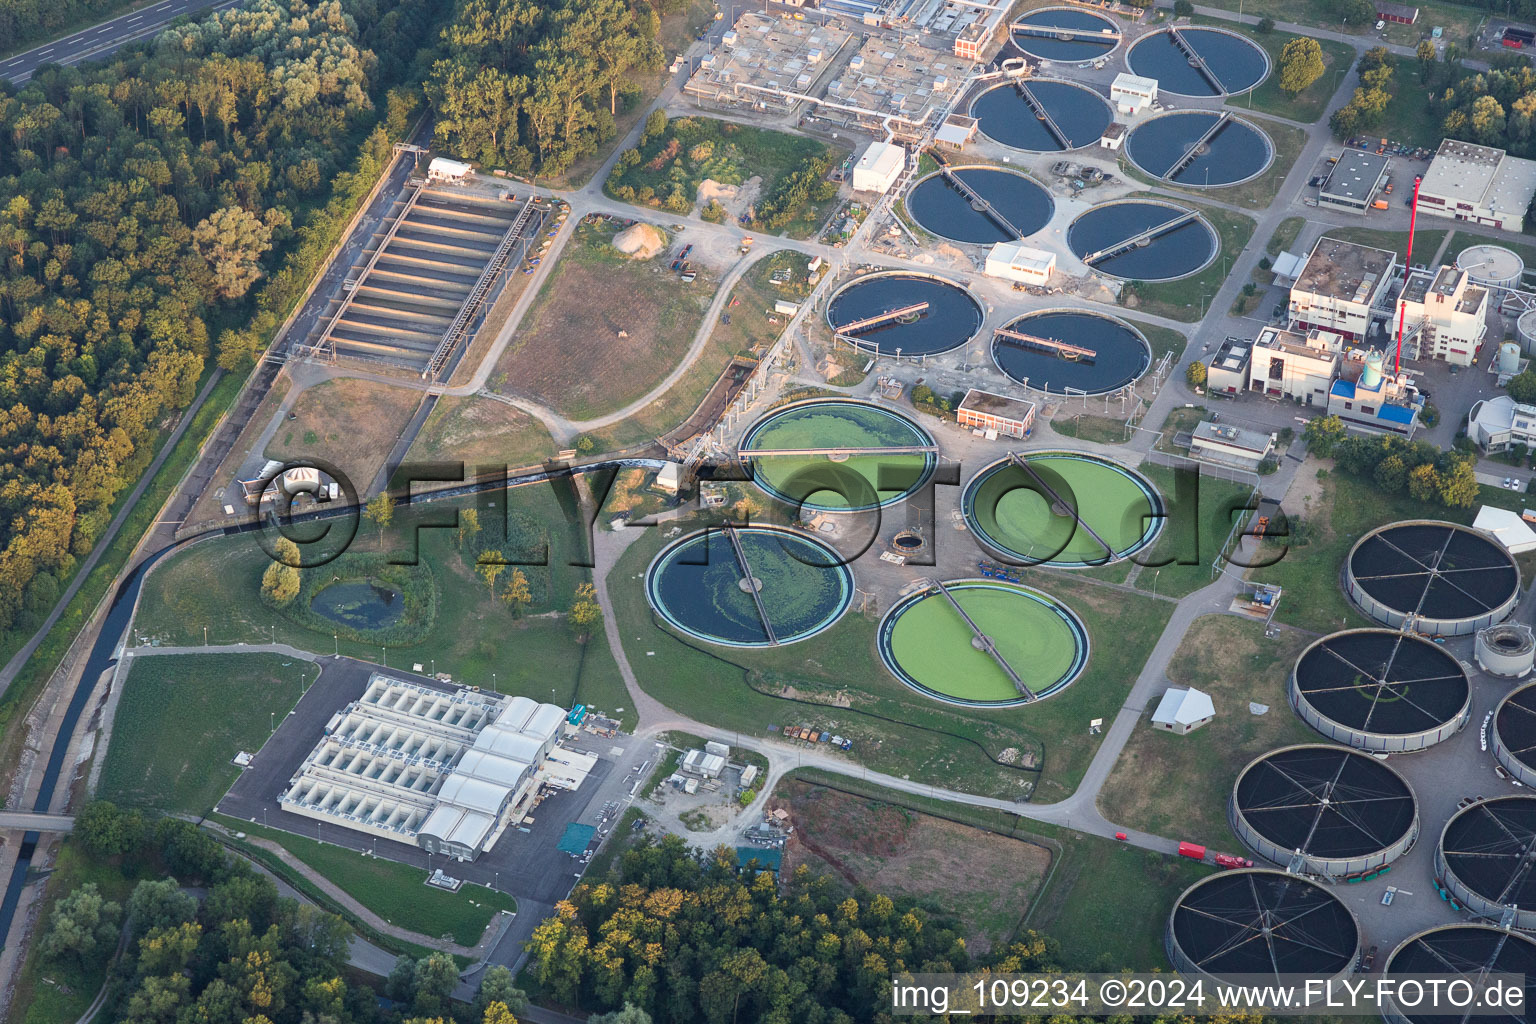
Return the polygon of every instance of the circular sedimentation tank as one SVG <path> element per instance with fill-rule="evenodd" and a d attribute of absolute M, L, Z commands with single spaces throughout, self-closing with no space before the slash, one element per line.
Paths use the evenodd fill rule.
<path fill-rule="evenodd" d="M 1067 229 L 1068 248 L 1081 260 L 1091 260 L 1091 269 L 1110 276 L 1128 280 L 1153 281 L 1172 280 L 1200 271 L 1216 257 L 1219 243 L 1215 232 L 1200 214 L 1174 204 L 1149 200 L 1121 200 L 1098 205 L 1077 217 Z"/>
<path fill-rule="evenodd" d="M 970 114 L 978 119 L 980 132 L 1003 146 L 1030 152 L 1060 152 L 1097 144 L 1113 118 L 1112 108 L 1104 98 L 1088 87 L 1065 81 L 1045 79 L 1025 79 L 1018 82 L 996 86 L 978 96 L 971 105 Z"/>
<path fill-rule="evenodd" d="M 1489 974 L 1517 974 L 1526 977 L 1523 1005 L 1511 1008 L 1503 1014 L 1490 1011 L 1472 1017 L 1460 1012 L 1429 1011 L 1400 1007 L 1388 996 L 1381 1015 L 1390 1024 L 1468 1024 L 1473 1021 L 1491 1024 L 1526 1024 L 1528 1009 L 1536 995 L 1536 943 L 1529 938 L 1503 929 L 1482 925 L 1448 925 L 1422 931 L 1403 941 L 1388 957 L 1382 972 L 1388 977 L 1421 978 L 1427 975 L 1463 974 L 1477 977 Z"/>
<path fill-rule="evenodd" d="M 1536 307 L 1522 312 L 1517 322 L 1517 333 L 1522 350 L 1528 355 L 1536 354 Z"/>
<path fill-rule="evenodd" d="M 1263 173 L 1273 161 L 1274 149 L 1271 140 L 1260 128 L 1238 117 L 1213 111 L 1180 111 L 1159 115 L 1141 123 L 1131 130 L 1125 144 L 1126 155 L 1139 169 L 1152 176 L 1183 187 L 1210 188 L 1225 187 L 1245 182 Z"/>
<path fill-rule="evenodd" d="M 1229 805 L 1229 820 L 1236 835 L 1261 856 L 1285 867 L 1298 860 L 1300 873 L 1337 878 L 1368 872 L 1391 863 L 1409 849 L 1419 833 L 1417 800 L 1405 779 L 1385 763 L 1367 754 L 1332 745 L 1299 745 L 1275 750 L 1254 760 L 1238 775 Z"/>
<path fill-rule="evenodd" d="M 1021 453 L 1022 464 L 1007 457 L 980 469 L 962 491 L 961 507 L 968 529 L 989 551 L 1009 563 L 1071 568 L 1107 564 L 1130 556 L 1155 542 L 1165 518 L 1164 503 L 1152 484 L 1133 470 L 1100 456 L 1066 450 Z"/>
<path fill-rule="evenodd" d="M 1127 65 L 1133 74 L 1158 80 L 1160 93 L 1199 98 L 1242 93 L 1258 85 L 1269 73 L 1269 59 L 1263 49 L 1245 37 L 1225 29 L 1203 27 L 1165 29 L 1148 34 L 1133 43 L 1126 55 Z"/>
<path fill-rule="evenodd" d="M 863 449 L 933 448 L 935 438 L 915 422 L 891 408 L 851 399 L 825 398 L 799 401 L 769 412 L 744 433 L 737 452 L 750 468 L 754 483 L 775 497 L 806 511 L 859 512 L 896 503 L 926 484 L 938 459 L 934 451 L 859 453 Z M 785 454 L 753 456 L 754 451 L 779 451 Z"/>
<path fill-rule="evenodd" d="M 1471 715 L 1471 688 L 1462 665 L 1440 646 L 1414 635 L 1379 629 L 1357 629 L 1337 633 L 1314 642 L 1299 656 L 1291 675 L 1290 700 L 1300 719 L 1328 738 L 1368 752 L 1400 752 L 1422 750 L 1460 731 Z"/>
<path fill-rule="evenodd" d="M 912 689 L 946 703 L 977 707 L 1005 707 L 1028 703 L 1059 692 L 1077 678 L 1089 658 L 1089 636 L 1079 617 L 1068 607 L 1048 594 L 1018 584 L 995 579 L 960 579 L 916 591 L 895 604 L 881 620 L 877 642 L 882 660 L 890 672 Z"/>
<path fill-rule="evenodd" d="M 1492 724 L 1490 741 L 1497 762 L 1517 780 L 1527 787 L 1536 788 L 1536 682 L 1511 691 L 1497 706 Z"/>
<path fill-rule="evenodd" d="M 1435 853 L 1435 874 L 1448 893 L 1471 913 L 1498 922 L 1509 909 L 1514 914 L 1513 926 L 1525 930 L 1536 928 L 1536 796 L 1506 796 L 1474 803 L 1453 815 L 1446 825 Z"/>
<path fill-rule="evenodd" d="M 1047 61 L 1074 62 L 1094 60 L 1113 52 L 1121 40 L 1121 33 L 1117 24 L 1105 16 L 1081 9 L 1064 7 L 1049 7 L 1035 10 L 1015 21 L 1011 28 L 1011 36 L 1014 46 L 1026 55 Z"/>
<path fill-rule="evenodd" d="M 1489 244 L 1477 244 L 1462 250 L 1456 260 L 1456 267 L 1466 273 L 1473 283 L 1486 287 L 1510 289 L 1520 286 L 1525 268 L 1523 259 L 1511 249 L 1501 246 Z"/>
<path fill-rule="evenodd" d="M 1345 568 L 1346 593 L 1369 615 L 1393 628 L 1438 635 L 1466 635 L 1504 620 L 1514 608 L 1520 596 L 1520 574 L 1511 554 L 1490 536 L 1458 524 L 1428 520 L 1403 522 L 1381 527 L 1361 538 L 1350 551 Z"/>
<path fill-rule="evenodd" d="M 1211 875 L 1190 886 L 1176 901 L 1165 930 L 1165 948 L 1171 963 L 1182 974 L 1215 976 L 1302 974 L 1323 978 L 1337 978 L 1351 971 L 1359 951 L 1359 928 L 1351 912 L 1337 896 L 1316 882 L 1268 869 L 1239 869 Z"/>
<path fill-rule="evenodd" d="M 779 527 L 754 526 L 735 529 L 735 545 L 725 529 L 709 529 L 688 534 L 662 549 L 646 571 L 646 594 L 655 613 L 680 631 L 710 643 L 734 647 L 764 647 L 795 642 L 812 637 L 833 625 L 851 604 L 854 579 L 844 560 L 831 548 L 810 537 Z M 750 574 L 741 566 L 744 558 Z"/>
<path fill-rule="evenodd" d="M 1096 395 L 1112 393 L 1137 381 L 1151 365 L 1151 349 L 1144 336 L 1132 326 L 1110 315 L 1072 310 L 1041 310 L 1015 319 L 991 340 L 992 360 L 1009 379 L 1038 391 L 1062 395 Z"/>
<path fill-rule="evenodd" d="M 935 172 L 919 180 L 908 193 L 905 202 L 908 213 L 924 230 L 953 241 L 989 245 L 1034 234 L 1050 220 L 1054 210 L 1054 202 L 1045 188 L 1020 172 L 988 167 L 961 167 L 951 170 L 974 194 L 989 204 L 994 213 L 989 213 L 984 205 L 962 191 L 941 172 Z"/>
<path fill-rule="evenodd" d="M 883 356 L 920 356 L 944 353 L 966 344 L 980 328 L 984 318 L 981 304 L 962 286 L 935 276 L 909 272 L 882 272 L 858 277 L 839 288 L 828 304 L 826 318 L 833 331 L 854 340 L 859 348 Z M 843 330 L 860 324 L 850 336 Z M 924 304 L 923 308 L 902 312 Z"/>

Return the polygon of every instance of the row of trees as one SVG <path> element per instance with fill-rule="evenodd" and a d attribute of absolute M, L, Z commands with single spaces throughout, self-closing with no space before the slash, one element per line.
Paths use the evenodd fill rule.
<path fill-rule="evenodd" d="M 1393 82 L 1397 67 L 1396 60 L 1385 47 L 1374 47 L 1361 56 L 1358 66 L 1360 83 L 1347 103 L 1332 114 L 1329 126 L 1337 137 L 1344 138 L 1375 128 L 1381 123 L 1394 91 Z"/>
<path fill-rule="evenodd" d="M 342 212 L 327 202 L 365 192 L 389 151 L 383 135 L 369 137 L 364 161 L 346 167 L 376 113 L 372 96 L 407 69 L 380 69 L 363 33 L 349 0 L 254 0 L 162 34 L 153 43 L 120 51 L 104 64 L 44 68 L 19 92 L 0 98 L 0 321 L 0 629 L 31 625 L 58 594 L 59 583 L 105 528 L 115 496 L 144 467 L 147 444 L 173 413 L 190 403 L 221 324 L 242 324 L 219 338 L 220 362 L 230 368 L 247 366 L 323 257 Z M 428 0 L 364 0 L 358 11 L 401 32 L 416 31 L 429 15 Z M 390 107 L 407 109 L 408 95 Z"/>
<path fill-rule="evenodd" d="M 1389 494 L 1408 493 L 1416 500 L 1452 508 L 1470 508 L 1478 502 L 1479 486 L 1475 477 L 1475 456 L 1461 451 L 1443 451 L 1428 441 L 1410 441 L 1390 435 L 1357 436 L 1349 434 L 1343 421 L 1338 416 L 1322 416 L 1310 421 L 1302 433 L 1310 453 L 1323 457 L 1332 457 L 1339 469 L 1359 478 L 1371 480 L 1378 488 Z"/>
<path fill-rule="evenodd" d="M 462 157 L 488 164 L 558 176 L 615 134 L 614 120 L 622 101 L 637 94 L 636 73 L 659 70 L 663 56 L 658 37 L 663 7 L 629 0 L 462 0 L 443 35 L 447 55 L 434 65 L 426 89 L 436 114 L 436 145 Z M 675 0 L 665 0 L 668 6 L 682 6 Z"/>

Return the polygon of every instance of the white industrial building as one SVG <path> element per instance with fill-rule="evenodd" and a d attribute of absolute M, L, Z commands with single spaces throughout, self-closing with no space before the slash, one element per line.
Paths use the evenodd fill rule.
<path fill-rule="evenodd" d="M 1139 113 L 1153 105 L 1157 101 L 1158 83 L 1156 79 L 1135 75 L 1128 72 L 1121 72 L 1113 80 L 1110 91 L 1110 99 L 1119 113 L 1130 115 Z"/>
<path fill-rule="evenodd" d="M 1372 310 L 1383 302 L 1396 262 L 1396 253 L 1325 236 L 1317 242 L 1290 290 L 1289 315 L 1292 323 L 1305 329 L 1318 328 L 1340 334 L 1347 342 L 1365 339 L 1372 317 Z"/>
<path fill-rule="evenodd" d="M 1165 692 L 1151 718 L 1152 728 L 1180 735 L 1186 735 L 1214 720 L 1214 707 L 1210 696 L 1205 692 L 1192 688 L 1170 688 Z"/>
<path fill-rule="evenodd" d="M 1536 406 L 1521 404 L 1506 394 L 1474 403 L 1469 412 L 1467 431 L 1470 438 L 1488 453 L 1504 452 L 1517 443 L 1536 447 Z"/>
<path fill-rule="evenodd" d="M 1056 257 L 1054 253 L 1030 247 L 1019 241 L 996 243 L 989 252 L 985 262 L 984 272 L 988 276 L 1030 284 L 1046 284 L 1056 264 Z"/>
<path fill-rule="evenodd" d="M 428 179 L 435 182 L 455 182 L 465 180 L 473 174 L 473 168 L 470 164 L 459 161 L 439 157 L 431 160 L 428 167 Z"/>
<path fill-rule="evenodd" d="M 1248 389 L 1270 397 L 1287 398 L 1307 405 L 1326 406 L 1328 391 L 1337 375 L 1344 343 L 1338 333 L 1316 329 L 1304 333 L 1265 326 L 1252 344 Z"/>
<path fill-rule="evenodd" d="M 1472 526 L 1492 536 L 1514 556 L 1536 550 L 1536 533 L 1520 514 L 1510 510 L 1485 505 L 1480 507 Z"/>
<path fill-rule="evenodd" d="M 1208 420 L 1200 423 L 1192 432 L 1190 452 L 1192 457 L 1218 464 L 1250 470 L 1255 470 L 1274 449 L 1274 435 Z"/>
<path fill-rule="evenodd" d="M 287 811 L 469 861 L 489 847 L 506 824 L 521 818 L 536 797 L 542 781 L 574 789 L 592 766 L 592 759 L 561 750 L 558 768 L 549 763 L 565 724 L 566 712 L 554 705 L 466 689 L 447 691 L 374 673 L 363 696 L 337 713 L 326 726 L 323 738 L 298 769 L 278 801 Z"/>
<path fill-rule="evenodd" d="M 884 193 L 888 192 L 902 173 L 906 160 L 906 152 L 902 146 L 876 140 L 867 147 L 854 166 L 852 176 L 852 187 L 857 191 Z"/>
<path fill-rule="evenodd" d="M 726 766 L 726 758 L 719 754 L 696 749 L 691 749 L 685 753 L 680 765 L 680 771 L 710 779 L 719 778 Z"/>
<path fill-rule="evenodd" d="M 1456 366 L 1467 367 L 1476 361 L 1487 328 L 1488 290 L 1472 284 L 1468 274 L 1452 266 L 1442 266 L 1436 271 L 1412 271 L 1397 302 L 1399 317 L 1390 324 L 1394 331 L 1400 321 L 1403 326 L 1403 357 L 1416 359 L 1439 359 Z"/>
<path fill-rule="evenodd" d="M 1504 150 L 1451 139 L 1444 139 L 1419 186 L 1418 209 L 1424 213 L 1519 232 L 1523 230 L 1524 218 L 1536 192 L 1536 161 L 1508 156 Z"/>

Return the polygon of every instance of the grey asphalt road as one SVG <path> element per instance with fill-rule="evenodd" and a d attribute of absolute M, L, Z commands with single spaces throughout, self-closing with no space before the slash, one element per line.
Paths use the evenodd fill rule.
<path fill-rule="evenodd" d="M 128 44 L 153 35 L 175 18 L 211 9 L 220 10 L 236 5 L 241 0 L 163 0 L 157 3 L 49 42 L 4 61 L 0 61 L 0 76 L 16 84 L 25 84 L 39 67 L 49 64 L 73 65 L 89 59 L 105 56 Z"/>

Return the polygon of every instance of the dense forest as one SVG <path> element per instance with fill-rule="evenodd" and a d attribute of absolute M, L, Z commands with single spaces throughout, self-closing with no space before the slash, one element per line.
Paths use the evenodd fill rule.
<path fill-rule="evenodd" d="M 44 69 L 18 93 L 0 93 L 0 473 L 0 629 L 31 625 L 51 606 L 65 577 L 104 529 L 114 497 L 141 470 L 158 427 L 190 402 L 217 337 L 222 366 L 245 368 L 318 267 L 351 203 L 367 191 L 389 154 L 384 132 L 368 133 L 385 110 L 395 131 L 403 130 L 414 102 L 408 89 L 396 88 L 432 24 L 430 0 L 251 0 L 245 5 L 166 30 L 152 43 L 122 51 L 104 64 Z"/>
<path fill-rule="evenodd" d="M 437 117 L 436 140 L 440 147 L 460 157 L 494 166 L 558 176 L 615 134 L 614 115 L 640 92 L 635 73 L 660 69 L 663 54 L 658 39 L 662 14 L 681 9 L 686 0 L 462 0 L 443 36 L 446 56 L 434 65 L 426 87 Z"/>

